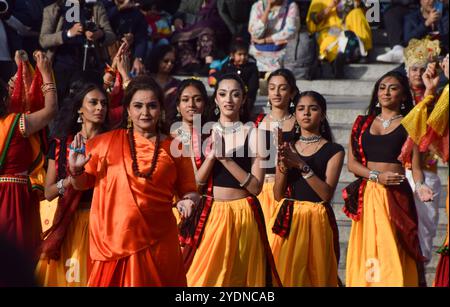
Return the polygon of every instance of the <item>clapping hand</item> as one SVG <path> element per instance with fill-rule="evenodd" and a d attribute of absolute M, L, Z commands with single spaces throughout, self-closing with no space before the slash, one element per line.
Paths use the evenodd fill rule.
<path fill-rule="evenodd" d="M 288 168 L 299 168 L 305 164 L 305 163 L 300 157 L 291 143 L 285 142 L 279 147 L 278 157 L 278 161 Z"/>

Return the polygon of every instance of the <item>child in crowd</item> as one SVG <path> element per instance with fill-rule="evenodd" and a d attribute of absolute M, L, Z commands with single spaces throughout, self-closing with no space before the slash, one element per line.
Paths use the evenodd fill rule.
<path fill-rule="evenodd" d="M 224 59 L 213 61 L 211 65 L 210 64 L 209 78 L 208 82 L 211 87 L 215 86 L 216 82 L 220 75 L 235 73 L 239 75 L 244 82 L 248 90 L 246 106 L 246 110 L 248 115 L 252 113 L 257 94 L 259 87 L 259 74 L 255 59 L 249 55 L 249 44 L 243 40 L 238 38 L 239 39 L 234 40 L 230 48 L 230 55 Z"/>

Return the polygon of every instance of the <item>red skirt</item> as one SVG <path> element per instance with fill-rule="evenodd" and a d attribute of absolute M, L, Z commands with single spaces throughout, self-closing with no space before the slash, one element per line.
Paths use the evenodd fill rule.
<path fill-rule="evenodd" d="M 0 176 L 0 235 L 23 251 L 34 260 L 37 261 L 39 255 L 38 250 L 40 242 L 41 227 L 39 211 L 39 201 L 37 195 L 32 192 L 27 176 L 16 176 L 12 177 Z"/>

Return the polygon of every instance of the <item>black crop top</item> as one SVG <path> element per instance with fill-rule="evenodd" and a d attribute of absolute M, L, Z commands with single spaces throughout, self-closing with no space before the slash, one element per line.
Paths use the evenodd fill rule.
<path fill-rule="evenodd" d="M 370 127 L 366 129 L 362 136 L 362 145 L 367 162 L 375 162 L 392 163 L 401 164 L 401 162 L 397 159 L 401 152 L 402 147 L 408 136 L 407 132 L 403 126 L 400 125 L 390 133 L 383 135 L 374 135 L 370 133 Z"/>
<path fill-rule="evenodd" d="M 268 151 L 264 154 L 269 156 L 266 157 L 267 164 L 266 165 L 266 174 L 275 174 L 276 156 L 277 147 L 274 144 L 274 132 L 271 130 L 265 130 L 266 140 L 266 151 Z M 288 132 L 283 131 L 283 142 L 290 142 L 295 139 L 296 134 L 294 130 L 290 130 L 292 131 L 286 131 Z"/>
<path fill-rule="evenodd" d="M 300 155 L 303 161 L 312 169 L 316 176 L 322 180 L 326 180 L 326 175 L 327 163 L 333 156 L 339 152 L 344 151 L 344 148 L 338 144 L 329 142 L 324 144 L 316 153 L 311 156 L 307 156 L 307 157 Z M 323 201 L 311 187 L 303 177 L 299 169 L 290 169 L 288 175 L 288 183 L 290 183 L 292 188 L 292 193 L 291 198 L 301 201 L 319 202 Z"/>
<path fill-rule="evenodd" d="M 213 169 L 213 186 L 224 187 L 242 189 L 244 189 L 240 187 L 240 182 L 226 169 L 220 161 L 215 161 Z M 241 147 L 235 150 L 231 159 L 235 162 L 244 170 L 248 173 L 252 172 L 251 171 L 251 161 L 252 157 L 249 153 L 251 152 L 248 145 L 248 136 L 247 136 L 243 148 Z"/>

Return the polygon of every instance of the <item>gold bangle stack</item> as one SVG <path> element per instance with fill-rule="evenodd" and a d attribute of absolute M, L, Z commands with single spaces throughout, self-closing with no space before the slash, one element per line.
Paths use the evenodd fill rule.
<path fill-rule="evenodd" d="M 126 89 L 131 81 L 132 80 L 126 80 L 128 81 L 124 81 L 123 84 L 123 89 L 126 90 Z"/>
<path fill-rule="evenodd" d="M 44 83 L 41 87 L 41 89 L 43 93 L 43 95 L 45 95 L 50 92 L 56 92 L 57 90 L 55 83 Z"/>

